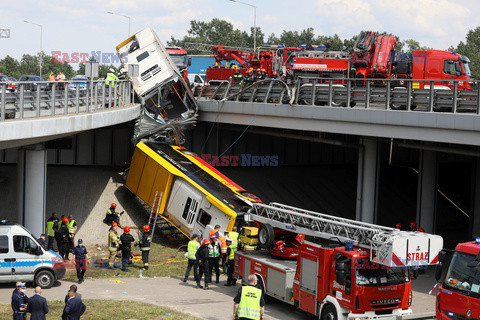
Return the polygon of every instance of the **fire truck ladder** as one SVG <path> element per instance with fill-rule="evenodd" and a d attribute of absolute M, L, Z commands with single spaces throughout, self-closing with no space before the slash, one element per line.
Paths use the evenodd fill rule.
<path fill-rule="evenodd" d="M 314 237 L 327 239 L 336 238 L 344 242 L 351 241 L 354 245 L 371 250 L 375 250 L 380 257 L 386 256 L 390 250 L 394 239 L 411 233 L 391 228 L 367 223 L 328 215 L 306 210 L 278 203 L 271 203 L 267 205 L 259 203 L 253 203 L 253 207 L 249 211 L 251 218 L 256 221 L 270 224 L 272 227 L 303 234 Z"/>

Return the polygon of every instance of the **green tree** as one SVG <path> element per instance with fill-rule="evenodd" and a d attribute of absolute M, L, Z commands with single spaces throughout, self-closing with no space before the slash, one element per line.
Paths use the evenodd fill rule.
<path fill-rule="evenodd" d="M 480 77 L 480 26 L 471 30 L 467 33 L 465 42 L 461 41 L 456 48 L 452 47 L 449 49 L 454 49 L 454 51 L 466 56 L 474 63 L 470 65 L 473 77 L 477 79 Z"/>
<path fill-rule="evenodd" d="M 427 50 L 431 48 L 425 46 L 421 46 L 419 42 L 413 39 L 407 39 L 402 42 L 405 51 L 408 52 L 413 53 L 413 51 L 418 50 Z"/>

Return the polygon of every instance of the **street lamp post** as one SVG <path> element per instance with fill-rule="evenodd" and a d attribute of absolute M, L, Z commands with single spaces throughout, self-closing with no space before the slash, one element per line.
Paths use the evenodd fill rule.
<path fill-rule="evenodd" d="M 256 49 L 256 11 L 257 7 L 251 4 L 236 0 L 230 0 L 230 1 L 243 4 L 252 7 L 254 10 L 254 35 L 253 33 L 254 39 L 254 53 Z"/>
<path fill-rule="evenodd" d="M 40 50 L 39 57 L 40 75 L 41 78 L 42 74 L 42 68 L 43 60 L 42 62 L 43 54 L 42 50 L 43 36 L 43 25 L 38 24 L 33 22 L 27 21 L 29 20 L 24 20 L 25 23 L 27 23 L 35 25 L 40 27 Z"/>
<path fill-rule="evenodd" d="M 129 27 L 128 36 L 130 36 L 131 32 L 130 33 L 131 27 L 131 17 L 121 14 L 112 12 L 113 11 L 107 11 L 108 14 L 116 15 L 124 17 L 128 19 L 129 23 Z"/>

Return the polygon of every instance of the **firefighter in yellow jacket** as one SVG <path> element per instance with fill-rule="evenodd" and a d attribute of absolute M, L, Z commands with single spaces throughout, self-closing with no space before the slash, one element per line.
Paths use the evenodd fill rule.
<path fill-rule="evenodd" d="M 108 262 L 109 268 L 113 269 L 114 267 L 114 262 L 118 248 L 119 248 L 119 237 L 117 233 L 117 223 L 115 222 L 114 221 L 108 235 L 108 245 L 109 255 Z"/>

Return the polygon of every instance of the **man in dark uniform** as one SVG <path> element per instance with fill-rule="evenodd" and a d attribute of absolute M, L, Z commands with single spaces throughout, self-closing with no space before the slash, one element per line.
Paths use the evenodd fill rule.
<path fill-rule="evenodd" d="M 81 316 L 85 312 L 86 308 L 86 307 L 82 301 L 82 300 L 75 297 L 75 293 L 73 290 L 69 290 L 68 293 L 69 298 L 66 303 L 63 311 L 62 318 L 64 320 L 79 320 Z"/>
<path fill-rule="evenodd" d="M 116 222 L 118 226 L 122 229 L 124 229 L 123 228 L 120 223 L 120 215 L 121 215 L 125 212 L 123 211 L 117 214 L 116 210 L 117 204 L 113 202 L 108 210 L 107 209 L 105 221 L 109 226 L 110 224 L 111 226 L 112 222 Z"/>
<path fill-rule="evenodd" d="M 199 267 L 199 272 L 197 280 L 197 288 L 203 288 L 200 284 L 201 279 L 203 274 L 204 275 L 204 279 L 205 289 L 209 289 L 208 285 L 209 279 L 210 281 L 209 272 L 209 265 L 208 261 L 209 255 L 209 251 L 208 247 L 210 243 L 210 239 L 204 239 L 201 247 L 197 250 L 196 255 L 196 260 L 198 261 Z"/>
<path fill-rule="evenodd" d="M 68 218 L 64 217 L 62 219 L 62 224 L 59 230 L 60 238 L 60 245 L 59 252 L 62 257 L 64 260 L 68 260 L 69 252 L 68 250 L 70 238 L 69 232 L 67 224 L 68 222 Z"/>
<path fill-rule="evenodd" d="M 131 254 L 131 245 L 134 240 L 133 236 L 130 233 L 130 229 L 127 225 L 124 229 L 124 233 L 120 236 L 122 257 L 122 263 L 121 270 L 126 272 L 130 272 L 128 270 L 128 265 Z"/>
<path fill-rule="evenodd" d="M 209 250 L 209 259 L 208 257 L 209 264 L 209 268 L 210 282 L 212 282 L 213 272 L 214 269 L 215 271 L 216 279 L 216 283 L 219 283 L 220 271 L 219 265 L 221 253 L 221 247 L 220 242 L 215 235 L 212 235 L 212 237 L 210 237 L 210 245 L 208 246 Z"/>
<path fill-rule="evenodd" d="M 235 252 L 236 250 L 231 246 L 232 244 L 232 239 L 228 238 L 227 237 L 226 242 L 228 247 L 227 250 L 227 254 L 226 252 L 228 262 L 227 263 L 227 282 L 224 286 L 233 286 L 236 284 L 236 280 L 234 277 L 234 258 Z"/>
<path fill-rule="evenodd" d="M 143 268 L 146 270 L 150 269 L 149 268 L 149 256 L 150 248 L 152 237 L 150 233 L 150 228 L 148 225 L 144 225 L 143 228 L 144 232 L 141 240 L 138 244 L 142 253 Z"/>
<path fill-rule="evenodd" d="M 83 240 L 79 238 L 78 243 L 78 244 L 73 250 L 73 254 L 75 257 L 75 264 L 77 275 L 77 277 L 80 284 L 84 281 L 84 275 L 86 271 L 88 260 L 88 253 L 86 248 L 83 244 Z"/>
<path fill-rule="evenodd" d="M 19 282 L 16 283 L 16 288 L 12 295 L 11 304 L 13 312 L 13 320 L 25 320 L 26 318 L 26 310 L 28 301 L 28 297 L 24 294 L 26 289 L 25 283 Z"/>
<path fill-rule="evenodd" d="M 235 74 L 234 74 L 230 77 L 231 85 L 241 85 L 243 81 L 243 74 L 239 71 L 241 70 L 237 69 L 236 70 Z"/>
<path fill-rule="evenodd" d="M 58 254 L 59 253 L 62 257 L 61 248 L 62 237 L 60 233 L 60 229 L 62 225 L 62 221 L 64 217 L 65 219 L 65 215 L 62 215 L 60 219 L 56 219 L 59 220 L 54 225 L 55 239 L 56 241 Z"/>

